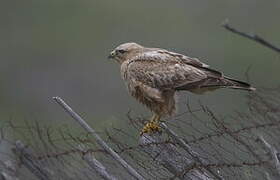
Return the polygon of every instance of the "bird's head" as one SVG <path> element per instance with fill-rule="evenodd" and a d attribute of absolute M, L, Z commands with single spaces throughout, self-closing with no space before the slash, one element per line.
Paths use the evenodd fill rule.
<path fill-rule="evenodd" d="M 144 47 L 138 44 L 133 42 L 128 42 L 130 43 L 125 43 L 118 46 L 112 51 L 108 57 L 109 59 L 113 59 L 120 63 L 120 64 L 129 58 L 129 56 L 132 56 L 133 54 L 138 52 L 142 50 L 140 49 L 144 49 L 142 48 Z"/>

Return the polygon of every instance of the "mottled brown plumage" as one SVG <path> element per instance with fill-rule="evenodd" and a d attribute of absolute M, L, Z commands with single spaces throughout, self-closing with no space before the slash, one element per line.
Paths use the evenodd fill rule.
<path fill-rule="evenodd" d="M 135 43 L 127 43 L 119 45 L 115 50 L 112 50 L 110 57 L 116 60 L 121 66 L 121 73 L 123 78 L 127 85 L 129 93 L 140 102 L 147 106 L 156 115 L 153 120 L 159 120 L 160 117 L 174 114 L 176 107 L 175 97 L 175 92 L 184 90 L 199 94 L 220 88 L 228 88 L 248 90 L 255 90 L 247 83 L 232 79 L 225 76 L 220 72 L 209 68 L 208 66 L 197 59 L 188 57 L 184 55 L 157 48 L 147 48 Z"/>

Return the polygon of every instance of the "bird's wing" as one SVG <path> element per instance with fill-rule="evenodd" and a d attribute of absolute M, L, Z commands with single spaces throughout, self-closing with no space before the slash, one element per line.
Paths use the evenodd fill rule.
<path fill-rule="evenodd" d="M 210 66 L 202 62 L 198 59 L 196 58 L 192 58 L 185 55 L 169 51 L 168 51 L 164 49 L 159 49 L 155 48 L 153 49 L 148 49 L 147 54 L 151 54 L 156 57 L 156 56 L 160 56 L 164 59 L 171 61 L 173 60 L 180 61 L 182 63 L 188 64 L 191 65 L 198 67 L 208 67 Z"/>
<path fill-rule="evenodd" d="M 129 60 L 129 62 L 126 69 L 126 73 L 129 79 L 135 81 L 140 82 L 150 87 L 160 89 L 175 89 L 190 83 L 198 82 L 208 77 L 207 71 L 204 69 L 209 69 L 201 66 L 197 67 L 197 65 L 193 65 L 193 63 L 187 63 L 180 61 L 182 60 L 177 60 L 173 57 L 167 54 L 161 54 L 156 51 L 150 52 L 145 52 Z"/>

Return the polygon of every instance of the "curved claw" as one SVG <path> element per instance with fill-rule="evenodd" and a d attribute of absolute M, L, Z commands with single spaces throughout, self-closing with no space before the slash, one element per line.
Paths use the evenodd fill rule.
<path fill-rule="evenodd" d="M 152 122 L 147 123 L 143 128 L 140 133 L 140 135 L 142 135 L 146 133 L 148 133 L 161 132 L 161 130 L 160 126 L 158 122 L 150 121 Z"/>

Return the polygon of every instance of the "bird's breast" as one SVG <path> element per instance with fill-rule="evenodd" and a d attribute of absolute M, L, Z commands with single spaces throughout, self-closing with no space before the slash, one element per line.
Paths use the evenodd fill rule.
<path fill-rule="evenodd" d="M 128 75 L 127 71 L 128 69 L 128 64 L 130 63 L 126 62 L 123 62 L 121 65 L 120 72 L 121 70 L 121 75 L 124 81 L 127 81 Z"/>

